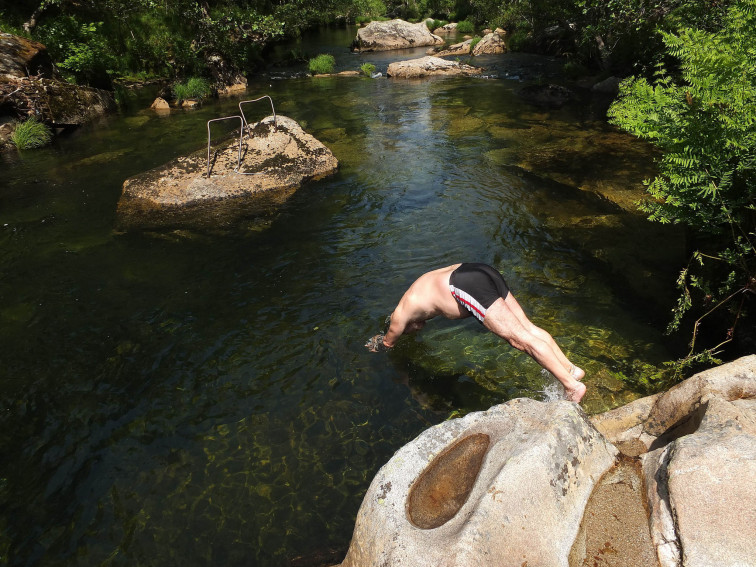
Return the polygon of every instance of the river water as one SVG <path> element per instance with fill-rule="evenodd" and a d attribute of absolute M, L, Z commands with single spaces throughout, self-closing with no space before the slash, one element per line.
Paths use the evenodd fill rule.
<path fill-rule="evenodd" d="M 133 94 L 121 112 L 63 137 L 44 150 L 5 153 L 0 160 L 0 565 L 287 565 L 341 560 L 348 545 L 357 509 L 372 477 L 397 449 L 433 423 L 521 396 L 545 399 L 558 389 L 533 361 L 504 344 L 473 321 L 431 321 L 419 335 L 404 337 L 392 353 L 371 354 L 362 345 L 377 332 L 407 286 L 423 271 L 461 261 L 485 261 L 500 269 L 532 320 L 549 330 L 573 360 L 587 370 L 585 408 L 590 414 L 619 405 L 644 394 L 633 387 L 640 370 L 672 357 L 661 334 L 671 302 L 673 270 L 683 256 L 680 233 L 649 223 L 630 209 L 652 160 L 646 149 L 603 124 L 603 103 L 585 94 L 557 110 L 534 106 L 517 95 L 522 86 L 549 80 L 554 61 L 512 56 L 487 58 L 488 78 L 403 81 L 384 78 L 388 61 L 423 55 L 419 52 L 355 55 L 347 50 L 355 29 L 335 29 L 302 40 L 291 49 L 335 53 L 338 71 L 373 61 L 382 78 L 290 76 L 292 69 L 278 68 L 251 82 L 246 98 L 270 94 L 279 113 L 293 118 L 332 149 L 341 163 L 336 176 L 304 186 L 270 217 L 237 220 L 216 229 L 116 232 L 116 206 L 124 179 L 204 146 L 208 119 L 237 113 L 238 98 L 207 102 L 198 110 L 159 115 L 147 110 L 154 92 Z"/>

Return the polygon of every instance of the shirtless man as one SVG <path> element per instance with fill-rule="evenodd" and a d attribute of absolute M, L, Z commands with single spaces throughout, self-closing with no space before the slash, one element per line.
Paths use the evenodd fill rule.
<path fill-rule="evenodd" d="M 473 315 L 488 329 L 505 340 L 513 347 L 526 353 L 557 378 L 563 384 L 569 401 L 581 402 L 587 388 L 581 381 L 586 373 L 568 360 L 549 333 L 533 324 L 527 317 L 507 286 L 506 282 L 498 271 L 488 265 L 479 263 L 462 263 L 431 271 L 420 276 L 404 294 L 391 316 L 389 329 L 384 336 L 380 334 L 370 339 L 365 346 L 375 353 L 381 346 L 392 348 L 401 334 L 422 330 L 428 319 L 441 315 L 449 319 L 460 319 Z"/>

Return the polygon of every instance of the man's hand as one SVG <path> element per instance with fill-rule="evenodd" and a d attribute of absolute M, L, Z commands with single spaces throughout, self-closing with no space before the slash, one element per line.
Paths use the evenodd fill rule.
<path fill-rule="evenodd" d="M 384 343 L 384 334 L 379 334 L 369 339 L 365 345 L 371 352 L 375 352 L 384 351 L 389 348 Z"/>

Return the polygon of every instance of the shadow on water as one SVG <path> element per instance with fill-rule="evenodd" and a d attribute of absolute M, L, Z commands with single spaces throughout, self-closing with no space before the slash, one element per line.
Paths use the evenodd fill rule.
<path fill-rule="evenodd" d="M 395 352 L 375 355 L 364 348 L 411 282 L 427 269 L 462 261 L 486 261 L 501 270 L 531 319 L 551 332 L 567 353 L 587 371 L 586 411 L 600 411 L 641 396 L 623 383 L 617 370 L 669 359 L 658 323 L 670 292 L 669 267 L 679 262 L 681 234 L 649 224 L 627 207 L 634 182 L 650 165 L 649 153 L 631 151 L 582 103 L 555 109 L 534 108 L 517 96 L 518 82 L 507 78 L 410 82 L 355 77 L 277 80 L 267 77 L 252 82 L 246 96 L 271 95 L 278 113 L 290 116 L 332 149 L 342 165 L 334 177 L 304 186 L 274 213 L 261 219 L 243 218 L 219 230 L 114 232 L 117 204 L 123 180 L 205 145 L 207 119 L 235 113 L 239 98 L 208 102 L 201 109 L 160 116 L 146 109 L 151 92 L 119 113 L 75 132 L 43 150 L 3 155 L 0 191 L 0 479 L 0 565 L 287 565 L 345 553 L 361 498 L 378 468 L 401 446 L 431 424 L 519 396 L 538 397 L 550 384 L 537 365 L 471 321 L 430 321 L 421 334 L 402 339 Z M 357 68 L 360 60 L 387 60 L 397 54 L 353 55 L 346 50 L 344 66 Z"/>

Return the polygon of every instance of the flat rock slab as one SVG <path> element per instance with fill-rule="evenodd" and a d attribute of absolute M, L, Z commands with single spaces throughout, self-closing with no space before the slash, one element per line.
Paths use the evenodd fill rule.
<path fill-rule="evenodd" d="M 387 76 L 397 78 L 420 78 L 434 76 L 471 76 L 480 75 L 481 69 L 455 61 L 450 61 L 434 56 L 428 56 L 420 58 L 392 63 L 388 66 L 387 72 Z"/>
<path fill-rule="evenodd" d="M 118 206 L 118 224 L 120 229 L 171 227 L 175 226 L 211 228 L 239 217 L 267 213 L 284 201 L 305 182 L 321 178 L 334 173 L 338 167 L 338 161 L 329 149 L 299 126 L 294 120 L 285 116 L 268 117 L 250 127 L 249 133 L 243 136 L 240 155 L 238 134 L 211 145 L 209 177 L 207 147 L 188 156 L 180 157 L 162 166 L 125 180 Z"/>

